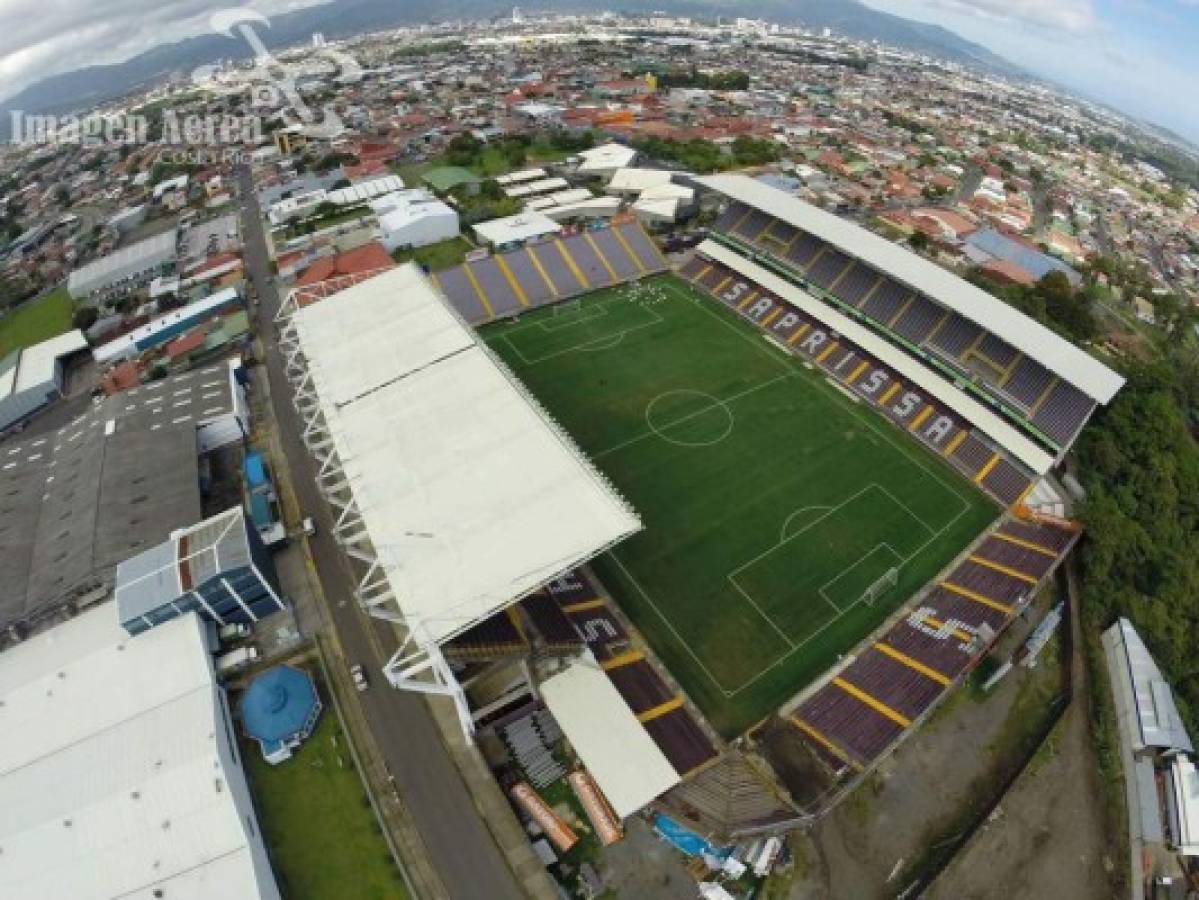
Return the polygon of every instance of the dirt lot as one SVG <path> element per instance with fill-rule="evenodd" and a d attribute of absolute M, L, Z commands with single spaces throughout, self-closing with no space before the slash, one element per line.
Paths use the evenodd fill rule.
<path fill-rule="evenodd" d="M 1103 793 L 1088 713 L 1091 684 L 1080 651 L 1071 659 L 1074 700 L 1066 713 L 998 807 L 990 822 L 973 837 L 928 891 L 929 900 L 970 900 L 995 896 L 995 885 L 1002 885 L 1005 900 L 1052 897 L 1056 900 L 1090 900 L 1118 896 L 1113 887 L 1113 873 L 1127 856 L 1126 835 L 1111 835 L 1103 806 Z M 1070 619 L 1075 647 L 1081 647 L 1082 633 L 1076 617 Z"/>
<path fill-rule="evenodd" d="M 999 808 L 997 816 L 974 837 L 927 893 L 929 900 L 980 900 L 996 896 L 996 885 L 1002 885 L 1005 900 L 1021 900 L 1050 897 L 1056 900 L 1095 900 L 1112 896 L 1107 873 L 1115 861 L 1103 852 L 1108 848 L 1098 804 L 1099 787 L 1095 782 L 1097 774 L 1084 703 L 1075 702 Z"/>
<path fill-rule="evenodd" d="M 863 900 L 896 896 L 911 879 L 908 870 L 931 844 L 951 838 L 964 820 L 995 790 L 996 764 L 1020 755 L 1015 748 L 1037 730 L 1050 703 L 1060 692 L 1062 685 L 1055 638 L 1034 670 L 1017 667 L 987 695 L 972 684 L 961 689 L 861 787 L 821 822 L 810 835 L 798 838 L 800 855 L 810 862 L 792 886 L 790 900 Z M 1008 650 L 1019 644 L 1031 623 L 1023 623 L 1003 641 Z"/>

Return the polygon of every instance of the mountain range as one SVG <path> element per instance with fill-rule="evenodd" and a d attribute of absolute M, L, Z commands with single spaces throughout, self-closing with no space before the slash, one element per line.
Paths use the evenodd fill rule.
<path fill-rule="evenodd" d="M 654 0 L 651 8 L 672 14 L 714 18 L 747 15 L 782 24 L 801 24 L 812 29 L 829 29 L 845 37 L 882 42 L 893 46 L 1006 74 L 1022 74 L 1006 60 L 946 29 L 878 11 L 853 0 L 707 0 Z M 116 99 L 154 83 L 174 73 L 187 72 L 202 64 L 250 56 L 249 48 L 241 40 L 211 33 L 160 46 L 119 63 L 91 66 L 39 80 L 0 104 L 0 135 L 10 126 L 10 110 L 31 114 L 68 113 Z M 259 32 L 268 47 L 277 48 L 308 40 L 311 34 L 318 31 L 333 39 L 434 20 L 423 4 L 398 3 L 394 0 L 335 0 L 273 18 L 270 27 Z M 442 0 L 437 5 L 436 22 L 504 16 L 512 10 L 510 0 Z M 577 0 L 539 0 L 537 11 L 568 12 L 595 11 Z M 636 8 L 627 0 L 618 0 L 613 11 L 644 12 L 645 7 Z"/>

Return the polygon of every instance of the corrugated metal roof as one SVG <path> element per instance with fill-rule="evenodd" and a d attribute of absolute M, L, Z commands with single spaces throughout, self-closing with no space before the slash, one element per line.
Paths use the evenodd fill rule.
<path fill-rule="evenodd" d="M 1193 754 L 1194 749 L 1169 687 L 1139 634 L 1129 620 L 1122 617 L 1112 629 L 1118 629 L 1125 663 L 1131 681 L 1141 742 L 1147 747 L 1182 750 Z"/>
<path fill-rule="evenodd" d="M 1104 364 L 1013 307 L 941 267 L 880 236 L 748 176 L 729 174 L 697 177 L 695 182 L 751 206 L 760 209 L 839 248 L 843 252 L 880 270 L 946 308 L 956 312 L 994 334 L 1103 405 L 1109 402 L 1126 381 Z"/>

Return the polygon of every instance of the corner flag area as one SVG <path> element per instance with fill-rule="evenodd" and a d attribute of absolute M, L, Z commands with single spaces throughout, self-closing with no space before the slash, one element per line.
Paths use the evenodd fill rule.
<path fill-rule="evenodd" d="M 814 369 L 774 345 L 755 328 L 671 275 L 594 293 L 487 327 L 482 335 L 640 513 L 646 529 L 596 561 L 595 568 L 624 608 L 711 722 L 725 737 L 737 736 L 829 668 L 945 566 L 999 514 L 998 507 L 946 463 L 871 410 L 861 407 Z"/>

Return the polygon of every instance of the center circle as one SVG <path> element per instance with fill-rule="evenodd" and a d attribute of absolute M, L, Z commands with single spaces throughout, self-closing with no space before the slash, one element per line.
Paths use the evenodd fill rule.
<path fill-rule="evenodd" d="M 724 401 L 704 392 L 688 389 L 677 389 L 664 392 L 650 401 L 645 410 L 645 418 L 648 426 L 655 435 L 666 442 L 684 447 L 707 447 L 720 443 L 731 433 L 734 423 L 732 411 Z"/>

